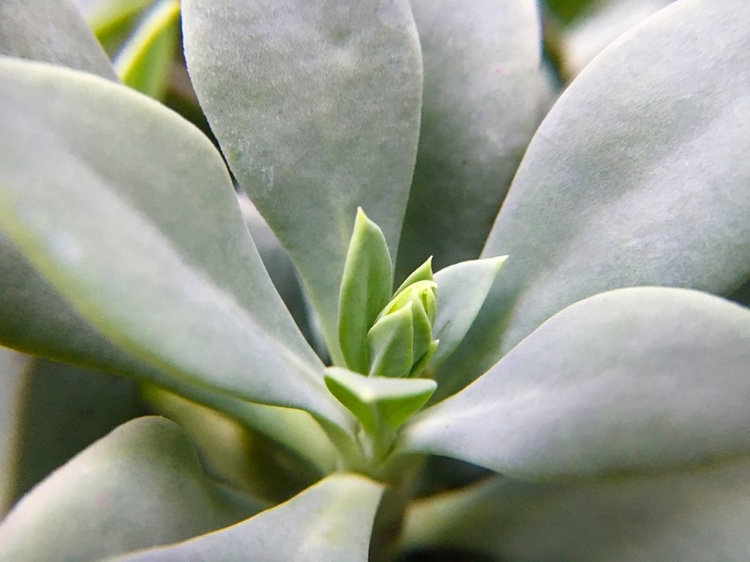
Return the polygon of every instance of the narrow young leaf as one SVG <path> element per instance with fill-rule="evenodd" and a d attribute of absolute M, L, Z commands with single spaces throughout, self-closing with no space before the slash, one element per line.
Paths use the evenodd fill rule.
<path fill-rule="evenodd" d="M 367 334 L 379 314 L 389 301 L 393 282 L 393 267 L 384 235 L 378 226 L 365 215 L 364 210 L 358 209 L 346 259 L 339 297 L 338 334 L 340 349 L 346 365 L 351 370 L 366 374 L 368 367 Z"/>
<path fill-rule="evenodd" d="M 180 9 L 178 0 L 160 0 L 148 13 L 119 52 L 114 62 L 115 68 L 122 82 L 126 85 L 156 99 L 162 99 L 168 84 L 169 75 L 177 45 L 179 31 L 178 26 Z"/>
<path fill-rule="evenodd" d="M 369 358 L 370 366 L 368 372 L 369 376 L 384 377 L 402 377 L 408 375 L 412 367 L 414 354 L 413 345 L 414 336 L 413 313 L 412 303 L 407 303 L 407 305 L 377 321 L 367 335 L 367 341 L 369 349 Z"/>

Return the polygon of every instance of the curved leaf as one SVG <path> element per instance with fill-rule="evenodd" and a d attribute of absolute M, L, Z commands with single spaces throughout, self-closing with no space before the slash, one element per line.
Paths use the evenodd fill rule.
<path fill-rule="evenodd" d="M 421 63 L 417 35 L 407 0 L 365 0 L 355 3 L 314 0 L 265 0 L 250 2 L 235 0 L 185 0 L 182 5 L 186 58 L 196 92 L 236 177 L 289 252 L 317 311 L 333 358 L 341 365 L 336 334 L 336 317 L 339 288 L 356 209 L 359 205 L 381 227 L 393 255 L 397 247 L 416 155 L 422 87 Z"/>
<path fill-rule="evenodd" d="M 89 28 L 86 22 L 70 0 L 4 0 L 0 6 L 0 55 L 4 55 L 58 64 L 98 74 L 111 80 L 116 80 L 116 75 L 109 60 Z"/>
<path fill-rule="evenodd" d="M 369 543 L 374 517 L 383 489 L 380 485 L 363 477 L 349 474 L 337 474 L 329 477 L 287 502 L 232 527 L 176 545 L 117 558 L 116 562 L 179 562 L 187 560 L 210 560 L 218 562 L 242 562 L 249 560 L 296 562 L 364 562 L 368 560 Z"/>
<path fill-rule="evenodd" d="M 205 478 L 194 450 L 178 426 L 162 418 L 148 417 L 129 422 L 94 444 L 51 475 L 20 501 L 0 525 L 0 559 L 22 562 L 57 562 L 61 560 L 92 561 L 142 548 L 178 541 L 232 523 L 257 511 L 250 506 L 240 507 L 227 503 L 226 497 L 216 492 Z"/>
<path fill-rule="evenodd" d="M 461 0 L 410 0 L 424 56 L 424 94 L 418 154 L 400 248 L 397 278 L 401 278 L 432 254 L 437 268 L 478 257 L 525 149 L 539 121 L 539 105 L 544 97 L 541 69 L 540 19 L 536 2 L 530 0 L 474 1 L 469 4 Z"/>
<path fill-rule="evenodd" d="M 119 52 L 114 63 L 117 72 L 124 84 L 156 99 L 162 99 L 167 89 L 170 71 L 178 42 L 179 12 L 180 8 L 178 0 L 162 0 L 151 9 Z"/>
<path fill-rule="evenodd" d="M 541 323 L 566 306 L 594 294 L 619 287 L 646 285 L 679 286 L 725 295 L 750 275 L 750 136 L 750 98 L 745 73 L 750 64 L 750 3 L 743 0 L 683 0 L 662 10 L 612 44 L 572 83 L 546 118 L 529 147 L 482 255 L 512 255 L 465 343 L 444 366 L 447 378 L 460 378 L 464 384 L 480 375 Z"/>
<path fill-rule="evenodd" d="M 744 562 L 750 558 L 750 544 L 747 539 L 750 528 L 750 462 L 746 461 L 658 476 L 608 480 L 562 485 L 543 485 L 496 478 L 456 493 L 426 499 L 413 505 L 406 518 L 403 543 L 407 546 L 444 546 L 484 552 L 506 562 L 537 562 L 541 560 L 561 560 L 581 562 L 621 562 L 711 560 L 726 562 Z"/>
<path fill-rule="evenodd" d="M 187 382 L 253 401 L 306 409 L 336 424 L 345 425 L 344 412 L 326 390 L 322 381 L 322 365 L 297 329 L 267 275 L 244 224 L 223 162 L 208 140 L 191 125 L 153 101 L 126 88 L 87 74 L 41 64 L 7 59 L 0 62 L 0 103 L 3 109 L 2 149 L 0 159 L 0 226 L 28 258 L 97 330 L 139 359 Z"/>
<path fill-rule="evenodd" d="M 750 453 L 750 409 L 746 406 L 750 390 L 750 310 L 714 296 L 682 289 L 638 288 L 617 290 L 592 297 L 565 309 L 540 327 L 485 374 L 461 392 L 415 417 L 405 436 L 409 449 L 456 457 L 515 477 L 534 478 L 664 469 L 713 459 Z"/>

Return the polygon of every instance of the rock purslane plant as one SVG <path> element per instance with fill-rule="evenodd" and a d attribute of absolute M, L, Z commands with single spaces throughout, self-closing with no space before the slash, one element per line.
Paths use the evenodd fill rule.
<path fill-rule="evenodd" d="M 222 153 L 195 127 L 161 104 L 123 85 L 78 13 L 67 2 L 6 0 L 0 14 L 0 344 L 23 352 L 125 376 L 182 425 L 155 416 L 132 419 L 88 447 L 23 496 L 0 523 L 1 561 L 408 560 L 412 553 L 448 549 L 456 559 L 616 561 L 715 560 L 743 562 L 750 558 L 750 312 L 741 304 L 750 272 L 750 8 L 746 0 L 679 0 L 620 37 L 587 66 L 547 112 L 551 86 L 541 67 L 538 8 L 529 0 L 469 3 L 452 0 L 183 0 L 181 8 L 187 69 Z M 288 253 L 306 295 L 306 339 L 271 281 L 246 225 L 226 164 Z M 437 457 L 458 459 L 494 473 L 471 486 L 429 494 Z M 126 67 L 137 83 L 164 86 L 146 71 L 145 46 L 158 44 L 158 28 L 145 25 L 141 51 L 131 45 Z M 229 433 L 205 435 L 229 421 L 255 438 L 253 453 L 229 447 Z M 11 374 L 30 360 L 2 349 L 0 368 Z M 246 465 L 261 466 L 250 483 L 234 478 Z M 14 406 L 12 383 L 3 383 L 5 411 Z M 173 21 L 177 9 L 172 1 L 156 20 Z M 49 410 L 77 408 L 59 395 Z M 13 420 L 0 409 L 0 425 Z"/>

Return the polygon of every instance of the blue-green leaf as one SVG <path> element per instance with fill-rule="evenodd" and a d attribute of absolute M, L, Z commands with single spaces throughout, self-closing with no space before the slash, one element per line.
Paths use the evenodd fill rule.
<path fill-rule="evenodd" d="M 202 106 L 238 180 L 291 255 L 321 321 L 324 335 L 334 358 L 339 363 L 336 319 L 339 289 L 356 209 L 361 206 L 383 231 L 393 258 L 396 252 L 414 166 L 419 129 L 422 80 L 420 49 L 408 0 L 363 0 L 354 3 L 323 0 L 186 0 L 182 3 L 186 54 L 189 71 Z"/>
<path fill-rule="evenodd" d="M 548 478 L 664 469 L 750 454 L 750 408 L 746 407 L 750 389 L 750 310 L 715 296 L 683 289 L 655 288 L 631 288 L 600 294 L 568 307 L 538 328 L 484 375 L 457 394 L 416 416 L 406 430 L 405 441 L 408 449 L 455 457 L 519 478 Z"/>
<path fill-rule="evenodd" d="M 285 503 L 234 526 L 175 545 L 113 559 L 109 562 L 181 562 L 189 560 L 209 560 L 217 562 L 244 562 L 248 560 L 296 562 L 364 562 L 368 560 L 369 543 L 374 518 L 383 490 L 382 486 L 361 476 L 341 473 L 329 477 Z"/>

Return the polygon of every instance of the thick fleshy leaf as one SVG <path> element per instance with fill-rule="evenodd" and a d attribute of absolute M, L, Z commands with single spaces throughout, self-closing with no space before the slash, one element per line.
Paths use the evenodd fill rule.
<path fill-rule="evenodd" d="M 148 13 L 119 52 L 114 62 L 117 73 L 124 84 L 157 99 L 162 99 L 168 84 L 169 74 L 177 46 L 178 38 L 179 14 L 180 9 L 178 0 L 161 0 Z"/>
<path fill-rule="evenodd" d="M 116 75 L 106 55 L 71 0 L 3 0 L 0 4 L 0 55 L 4 55 L 59 64 L 77 69 L 95 73 L 115 81 Z"/>
<path fill-rule="evenodd" d="M 428 379 L 396 379 L 389 377 L 369 377 L 343 369 L 333 367 L 326 370 L 325 380 L 328 388 L 357 418 L 368 433 L 376 434 L 382 429 L 394 431 L 425 404 L 437 387 L 436 382 Z"/>
<path fill-rule="evenodd" d="M 393 267 L 387 244 L 381 229 L 365 215 L 361 208 L 357 210 L 354 228 L 347 253 L 339 296 L 337 329 L 339 346 L 343 361 L 335 362 L 357 372 L 366 373 L 368 368 L 368 354 L 367 335 L 378 315 L 388 303 L 393 285 Z"/>
<path fill-rule="evenodd" d="M 228 414 L 249 427 L 300 453 L 315 465 L 328 470 L 330 459 L 325 436 L 312 436 L 317 428 L 311 428 L 312 420 L 303 412 L 253 404 L 207 389 L 201 385 L 182 380 L 134 358 L 107 340 L 86 323 L 52 286 L 40 276 L 19 252 L 0 233 L 0 250 L 4 258 L 0 272 L 0 311 L 0 341 L 16 349 L 123 375 L 142 381 L 147 381 Z"/>
<path fill-rule="evenodd" d="M 545 119 L 528 149 L 482 255 L 509 254 L 512 258 L 503 270 L 502 282 L 496 283 L 465 342 L 443 366 L 448 377 L 476 378 L 540 324 L 567 305 L 597 293 L 621 287 L 645 285 L 680 286 L 726 295 L 750 275 L 750 135 L 750 99 L 746 75 L 750 62 L 750 4 L 744 0 L 684 0 L 667 7 L 605 49 L 569 87 Z"/>
<path fill-rule="evenodd" d="M 0 525 L 0 559 L 22 562 L 57 562 L 61 560 L 92 561 L 142 548 L 174 542 L 230 524 L 257 511 L 252 505 L 242 506 L 228 502 L 204 476 L 194 449 L 178 426 L 162 418 L 150 417 L 135 420 L 121 426 L 74 458 L 35 488 L 19 502 Z"/>
<path fill-rule="evenodd" d="M 431 254 L 438 269 L 457 262 L 478 257 L 526 147 L 539 121 L 539 105 L 544 96 L 540 59 L 541 55 L 540 19 L 534 0 L 474 1 L 468 4 L 463 0 L 411 0 L 424 58 L 424 93 L 420 137 L 416 167 L 399 251 L 398 276 L 399 280 Z"/>
<path fill-rule="evenodd" d="M 342 413 L 322 384 L 322 365 L 295 326 L 266 273 L 244 224 L 222 160 L 205 137 L 188 123 L 156 103 L 128 89 L 93 76 L 47 65 L 6 59 L 2 63 L 3 147 L 0 163 L 0 214 L 1 226 L 36 266 L 97 329 L 135 356 L 178 377 L 253 401 L 306 409 L 342 425 Z"/>
<path fill-rule="evenodd" d="M 750 462 L 746 461 L 697 469 L 687 472 L 648 477 L 616 479 L 564 485 L 542 485 L 497 478 L 459 492 L 424 500 L 413 505 L 406 518 L 402 542 L 407 547 L 443 546 L 483 552 L 507 562 L 537 562 L 541 560 L 588 562 L 621 562 L 711 560 L 726 562 L 744 562 L 750 558 Z"/>
<path fill-rule="evenodd" d="M 138 398 L 139 388 L 133 381 L 78 367 L 27 356 L 25 367 L 14 374 L 0 372 L 0 377 L 7 377 L 4 384 L 11 385 L 11 391 L 3 400 L 12 400 L 4 406 L 11 409 L 12 421 L 0 427 L 5 439 L 14 444 L 9 461 L 3 467 L 1 480 L 14 501 L 79 452 L 123 423 L 145 413 Z M 11 354 L 8 350 L 0 349 L 3 354 Z"/>
<path fill-rule="evenodd" d="M 355 3 L 318 0 L 186 0 L 182 3 L 186 56 L 196 92 L 235 175 L 291 255 L 321 319 L 323 330 L 334 359 L 338 361 L 336 325 L 338 294 L 355 212 L 360 205 L 383 231 L 393 257 L 397 248 L 416 156 L 422 90 L 421 51 L 407 0 L 363 0 Z"/>
<path fill-rule="evenodd" d="M 604 293 L 572 305 L 545 323 L 479 379 L 459 393 L 419 415 L 405 433 L 408 448 L 462 459 L 510 475 L 533 478 L 664 469 L 718 458 L 750 453 L 750 410 L 746 405 L 750 390 L 750 310 L 720 298 L 686 289 L 632 288 Z"/>
<path fill-rule="evenodd" d="M 565 51 L 564 55 L 566 70 L 574 74 L 579 73 L 598 53 L 619 36 L 662 8 L 675 0 L 608 0 L 599 4 L 565 32 L 564 43 Z"/>
<path fill-rule="evenodd" d="M 366 562 L 374 517 L 383 490 L 382 486 L 361 476 L 349 474 L 336 474 L 325 479 L 289 501 L 239 524 L 180 544 L 117 558 L 109 562 L 171 562 L 207 560 L 218 562 L 244 562 L 248 560 L 296 562 Z"/>
<path fill-rule="evenodd" d="M 507 256 L 480 260 L 472 260 L 452 265 L 439 271 L 434 278 L 437 285 L 437 313 L 433 328 L 433 336 L 441 343 L 428 363 L 427 370 L 433 374 L 440 365 L 459 345 L 468 332 L 483 304 Z M 446 388 L 454 388 L 450 381 L 445 381 Z M 441 386 L 439 394 L 443 394 L 443 380 Z"/>

